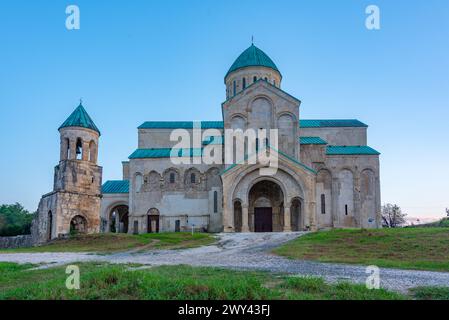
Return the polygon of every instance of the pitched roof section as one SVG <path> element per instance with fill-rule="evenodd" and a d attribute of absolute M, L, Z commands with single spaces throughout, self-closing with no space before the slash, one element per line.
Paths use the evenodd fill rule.
<path fill-rule="evenodd" d="M 225 77 L 226 78 L 230 73 L 242 68 L 253 66 L 260 66 L 270 68 L 280 73 L 280 72 L 275 64 L 268 55 L 258 48 L 253 44 L 247 49 L 237 58 L 228 71 Z"/>
<path fill-rule="evenodd" d="M 326 120 L 309 120 L 300 120 L 299 124 L 301 128 L 310 128 L 333 127 L 369 127 L 361 121 L 354 119 Z M 138 127 L 138 129 L 192 129 L 194 121 L 147 121 Z M 201 129 L 223 129 L 224 125 L 222 121 L 201 121 Z"/>
<path fill-rule="evenodd" d="M 327 142 L 319 137 L 300 137 L 300 144 L 305 145 L 326 145 L 327 143 Z"/>
<path fill-rule="evenodd" d="M 380 153 L 374 149 L 368 146 L 329 146 L 328 145 L 326 154 L 329 155 L 380 155 Z"/>
<path fill-rule="evenodd" d="M 158 158 L 170 158 L 173 150 L 174 154 L 178 157 L 196 157 L 202 155 L 202 149 L 198 148 L 182 149 L 160 148 L 152 148 L 150 149 L 138 149 L 133 152 L 129 157 L 129 159 L 135 159 Z"/>
<path fill-rule="evenodd" d="M 82 105 L 81 103 L 58 129 L 64 128 L 67 127 L 80 127 L 90 129 L 100 133 L 99 129 L 96 126 L 93 121 L 90 117 L 87 112 Z"/>
<path fill-rule="evenodd" d="M 102 193 L 105 194 L 127 193 L 129 193 L 129 181 L 127 180 L 109 180 L 111 181 L 106 181 L 102 186 Z"/>
<path fill-rule="evenodd" d="M 138 127 L 138 129 L 193 129 L 193 121 L 147 121 Z M 201 129 L 223 129 L 224 125 L 222 121 L 201 121 Z"/>
<path fill-rule="evenodd" d="M 331 127 L 367 127 L 369 126 L 365 124 L 358 120 L 354 119 L 336 119 L 332 120 L 300 120 L 300 127 L 305 128 Z"/>

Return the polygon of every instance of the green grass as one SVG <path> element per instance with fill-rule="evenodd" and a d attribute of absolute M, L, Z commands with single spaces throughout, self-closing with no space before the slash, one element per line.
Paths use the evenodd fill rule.
<path fill-rule="evenodd" d="M 416 299 L 425 300 L 449 300 L 449 287 L 416 287 L 418 288 L 413 288 L 411 291 L 413 295 Z"/>
<path fill-rule="evenodd" d="M 382 267 L 439 271 L 449 271 L 449 229 L 445 228 L 399 228 L 391 229 L 362 230 L 358 229 L 344 230 L 339 229 L 308 234 L 292 241 L 274 250 L 276 254 L 295 259 L 314 260 L 324 262 L 375 265 Z"/>
<path fill-rule="evenodd" d="M 192 300 L 205 299 L 220 300 L 291 299 L 295 300 L 312 299 L 330 299 L 353 300 L 378 299 L 384 300 L 409 298 L 400 294 L 381 290 L 369 290 L 361 285 L 355 285 L 347 283 L 327 284 L 320 278 L 303 278 L 259 272 L 241 271 L 236 271 L 213 268 L 200 268 L 185 266 L 165 266 L 146 269 L 133 269 L 126 265 L 113 265 L 88 263 L 79 265 L 81 277 L 80 290 L 68 290 L 65 286 L 66 276 L 64 267 L 57 267 L 39 270 L 25 270 L 31 266 L 19 266 L 12 264 L 0 264 L 0 300 L 11 299 L 26 300 L 59 299 L 75 299 L 92 300 L 101 299 L 172 300 L 185 299 Z"/>
<path fill-rule="evenodd" d="M 74 236 L 68 239 L 61 240 L 57 240 L 49 244 L 37 247 L 0 250 L 0 253 L 19 253 L 23 252 L 27 253 L 46 252 L 87 252 L 110 253 L 131 250 L 177 249 L 188 248 L 211 244 L 215 241 L 214 237 L 210 234 L 204 233 L 194 233 L 194 234 L 182 232 L 178 233 L 159 233 L 135 235 L 110 233 Z"/>

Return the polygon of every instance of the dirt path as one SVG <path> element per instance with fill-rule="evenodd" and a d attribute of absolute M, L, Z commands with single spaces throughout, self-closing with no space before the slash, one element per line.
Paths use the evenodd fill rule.
<path fill-rule="evenodd" d="M 92 261 L 101 261 L 111 263 L 136 263 L 153 266 L 160 265 L 174 265 L 183 264 L 195 266 L 208 266 L 247 270 L 260 270 L 301 275 L 320 276 L 331 282 L 343 280 L 359 283 L 365 283 L 367 276 L 366 267 L 340 264 L 335 264 L 286 259 L 269 253 L 271 249 L 300 236 L 305 233 L 299 232 L 295 233 L 250 233 L 218 234 L 219 241 L 214 245 L 182 250 L 168 250 L 141 252 L 126 252 L 107 255 L 102 255 L 82 253 L 36 253 L 0 254 L 0 261 L 11 261 L 9 262 L 60 265 L 70 263 Z M 404 292 L 413 287 L 420 286 L 449 286 L 449 273 L 441 272 L 418 271 L 381 268 L 380 273 L 381 287 L 392 290 Z"/>

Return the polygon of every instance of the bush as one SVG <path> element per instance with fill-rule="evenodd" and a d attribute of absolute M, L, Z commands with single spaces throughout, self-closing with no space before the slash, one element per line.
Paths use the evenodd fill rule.
<path fill-rule="evenodd" d="M 35 213 L 31 213 L 23 208 L 19 203 L 12 205 L 0 205 L 0 236 L 15 236 L 19 235 L 30 234 L 32 221 L 34 217 Z"/>

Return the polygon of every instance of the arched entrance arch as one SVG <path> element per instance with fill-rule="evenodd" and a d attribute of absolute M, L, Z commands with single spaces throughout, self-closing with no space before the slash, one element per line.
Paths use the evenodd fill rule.
<path fill-rule="evenodd" d="M 160 213 L 158 209 L 154 208 L 153 208 L 148 211 L 148 215 L 147 228 L 148 233 L 159 233 Z"/>
<path fill-rule="evenodd" d="M 301 199 L 297 197 L 292 200 L 290 209 L 291 219 L 291 227 L 292 231 L 300 231 L 304 229 L 304 221 L 303 212 L 302 214 L 303 208 L 302 199 Z"/>
<path fill-rule="evenodd" d="M 128 233 L 129 223 L 129 209 L 127 205 L 117 205 L 110 210 L 109 217 L 109 230 L 107 231 L 114 233 Z"/>
<path fill-rule="evenodd" d="M 70 223 L 70 233 L 73 234 L 86 234 L 88 230 L 88 224 L 86 218 L 80 215 L 77 215 L 73 217 Z"/>
<path fill-rule="evenodd" d="M 284 231 L 284 193 L 279 185 L 275 182 L 271 180 L 261 180 L 253 185 L 250 189 L 248 194 L 249 214 L 249 225 L 250 231 L 259 232 L 263 232 Z"/>

